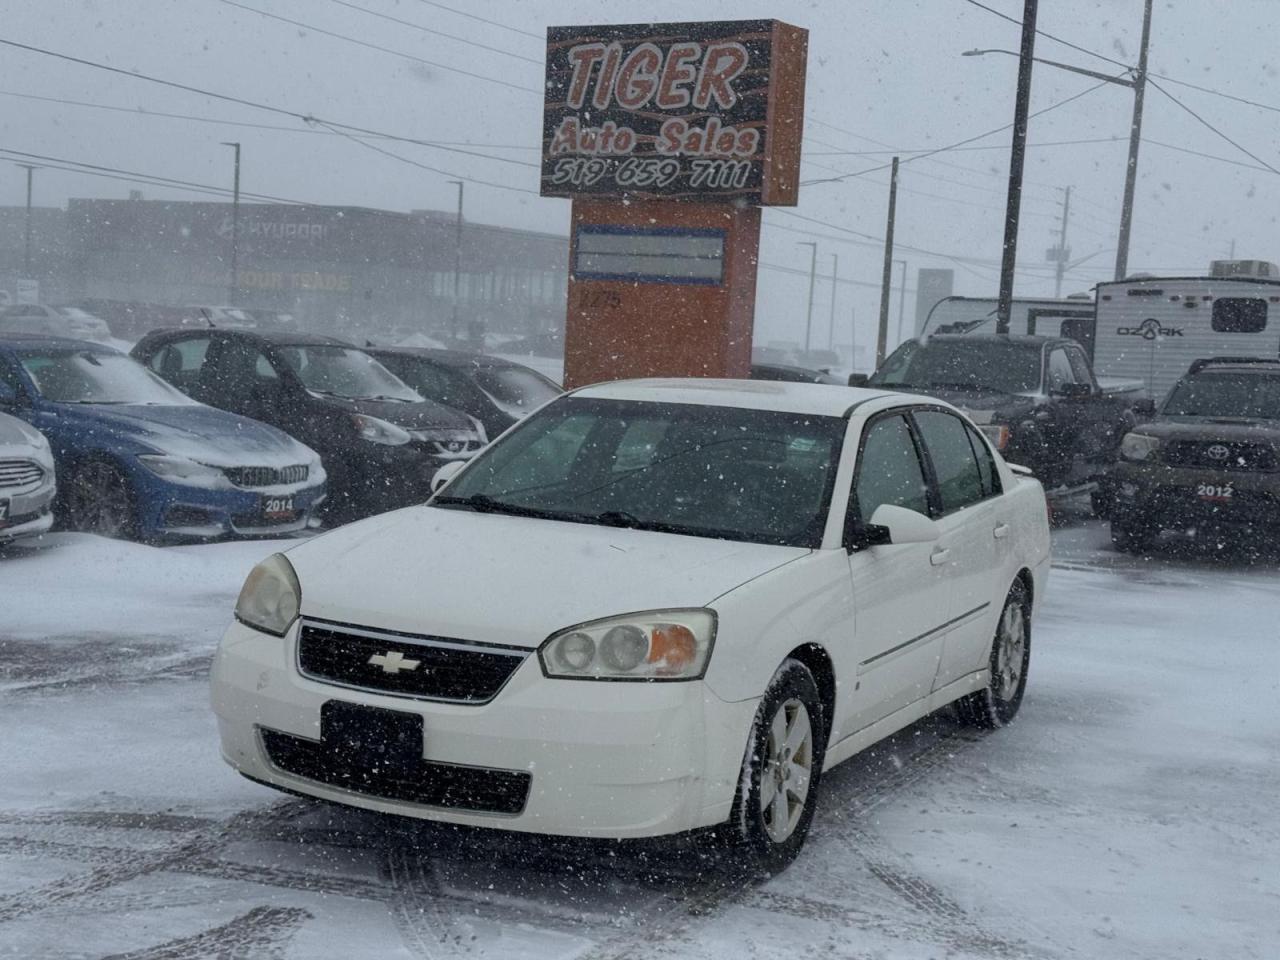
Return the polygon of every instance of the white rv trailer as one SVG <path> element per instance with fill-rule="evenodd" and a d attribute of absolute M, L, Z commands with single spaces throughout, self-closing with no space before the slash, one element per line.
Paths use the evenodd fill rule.
<path fill-rule="evenodd" d="M 1074 339 L 1091 352 L 1094 305 L 1088 298 L 1048 299 L 1015 298 L 1012 302 L 1009 333 L 1013 336 L 1060 336 Z M 927 316 L 919 336 L 941 333 L 995 333 L 997 298 L 950 296 L 938 301 Z"/>
<path fill-rule="evenodd" d="M 1207 277 L 1149 277 L 1097 284 L 1097 316 L 1092 364 L 1099 377 L 1141 379 L 1145 395 L 1159 402 L 1196 359 L 1220 356 L 1280 358 L 1280 279 L 1238 275 Z"/>

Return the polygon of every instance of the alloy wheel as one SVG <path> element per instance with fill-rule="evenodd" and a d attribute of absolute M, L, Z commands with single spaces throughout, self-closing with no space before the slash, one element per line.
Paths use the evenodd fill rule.
<path fill-rule="evenodd" d="M 791 698 L 782 703 L 775 714 L 767 737 L 760 786 L 760 808 L 767 834 L 776 843 L 785 842 L 795 830 L 804 812 L 813 774 L 814 748 L 814 734 L 809 712 L 799 699 Z"/>
<path fill-rule="evenodd" d="M 1018 688 L 1022 675 L 1026 646 L 1025 614 L 1021 605 L 1012 603 L 1007 606 L 1001 619 L 997 644 L 996 666 L 997 678 L 996 691 L 999 698 L 1005 701 L 1012 699 Z"/>

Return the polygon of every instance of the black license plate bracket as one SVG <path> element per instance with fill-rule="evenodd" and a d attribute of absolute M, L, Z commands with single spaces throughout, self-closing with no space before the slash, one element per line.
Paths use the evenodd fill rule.
<path fill-rule="evenodd" d="M 321 706 L 321 741 L 335 762 L 352 770 L 381 771 L 400 776 L 409 776 L 417 771 L 423 759 L 424 735 L 423 717 L 415 714 L 330 699 Z"/>

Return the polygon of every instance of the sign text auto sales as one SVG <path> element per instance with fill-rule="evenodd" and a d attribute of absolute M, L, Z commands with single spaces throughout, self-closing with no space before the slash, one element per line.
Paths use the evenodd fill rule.
<path fill-rule="evenodd" d="M 793 32 L 781 36 L 795 47 L 794 29 L 770 20 L 713 23 L 554 28 L 548 30 L 547 77 L 541 193 L 553 196 L 718 196 L 760 202 L 765 183 L 770 99 L 774 92 L 773 66 L 780 28 Z M 800 42 L 800 92 L 803 88 L 803 37 Z"/>

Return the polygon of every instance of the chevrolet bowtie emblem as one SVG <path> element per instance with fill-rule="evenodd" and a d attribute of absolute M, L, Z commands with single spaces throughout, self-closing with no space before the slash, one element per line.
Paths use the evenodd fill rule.
<path fill-rule="evenodd" d="M 399 651 L 390 651 L 386 653 L 373 655 L 367 660 L 368 665 L 379 666 L 386 673 L 395 674 L 402 670 L 415 670 L 420 666 L 420 660 L 408 659 Z"/>

